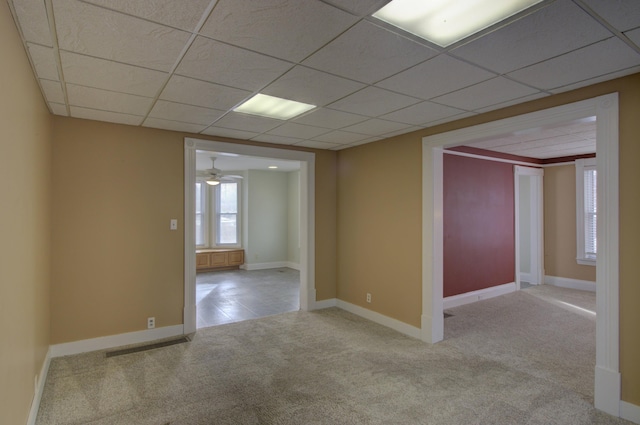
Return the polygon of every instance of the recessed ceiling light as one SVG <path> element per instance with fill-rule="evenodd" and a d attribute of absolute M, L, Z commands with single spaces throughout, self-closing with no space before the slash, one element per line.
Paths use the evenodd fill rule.
<path fill-rule="evenodd" d="M 267 167 L 270 169 L 277 169 L 278 167 L 279 166 L 272 165 Z"/>
<path fill-rule="evenodd" d="M 239 112 L 284 120 L 292 118 L 316 107 L 317 106 L 280 98 L 262 94 L 258 94 L 234 109 L 234 111 Z"/>
<path fill-rule="evenodd" d="M 446 47 L 530 7 L 543 0 L 429 0 L 393 0 L 374 14 L 372 16 L 434 43 L 442 47 Z"/>

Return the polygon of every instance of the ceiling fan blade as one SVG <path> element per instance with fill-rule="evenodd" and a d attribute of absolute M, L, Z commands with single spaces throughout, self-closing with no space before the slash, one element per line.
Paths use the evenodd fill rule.
<path fill-rule="evenodd" d="M 240 175 L 236 175 L 224 174 L 223 177 L 225 177 L 237 179 L 243 179 L 244 177 Z"/>

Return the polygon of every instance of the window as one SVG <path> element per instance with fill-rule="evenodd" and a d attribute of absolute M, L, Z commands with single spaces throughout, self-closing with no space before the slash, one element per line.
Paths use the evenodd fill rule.
<path fill-rule="evenodd" d="M 212 186 L 202 182 L 196 182 L 195 199 L 195 232 L 196 246 L 200 248 L 210 248 L 220 246 L 236 246 L 240 244 L 240 229 L 238 221 L 240 205 L 240 183 L 234 182 L 225 182 Z"/>
<path fill-rule="evenodd" d="M 585 265 L 595 265 L 597 256 L 597 177 L 596 162 L 595 158 L 584 159 L 576 160 L 576 201 L 577 245 L 577 263 Z"/>

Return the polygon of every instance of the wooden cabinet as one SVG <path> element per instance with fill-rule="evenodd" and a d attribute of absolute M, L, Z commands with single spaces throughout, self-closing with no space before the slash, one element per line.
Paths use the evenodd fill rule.
<path fill-rule="evenodd" d="M 196 271 L 223 269 L 236 269 L 244 263 L 244 250 L 240 249 L 204 249 L 196 251 Z"/>

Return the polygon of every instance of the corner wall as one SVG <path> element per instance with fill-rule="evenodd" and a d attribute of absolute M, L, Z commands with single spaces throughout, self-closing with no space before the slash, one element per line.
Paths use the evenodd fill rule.
<path fill-rule="evenodd" d="M 0 344 L 0 424 L 26 424 L 34 393 L 34 378 L 40 374 L 49 347 L 50 231 L 51 180 L 50 175 L 52 121 L 37 84 L 6 2 L 0 2 L 0 49 L 2 56 L 0 63 L 0 122 L 0 242 L 0 333 L 4 341 Z"/>

